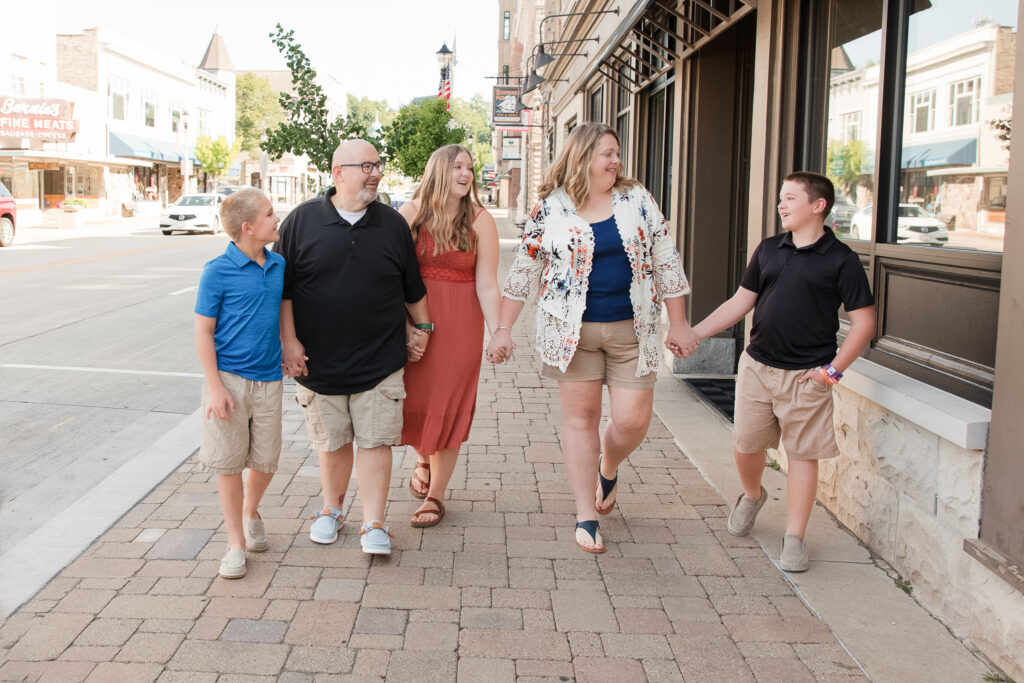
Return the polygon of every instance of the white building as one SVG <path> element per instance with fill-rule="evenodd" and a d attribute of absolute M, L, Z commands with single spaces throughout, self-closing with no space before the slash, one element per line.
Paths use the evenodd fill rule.
<path fill-rule="evenodd" d="M 42 0 L 29 6 L 12 5 L 4 19 L 19 30 L 9 32 L 0 53 L 0 108 L 6 108 L 7 116 L 0 114 L 0 179 L 11 191 L 19 204 L 18 225 L 25 226 L 45 222 L 44 212 L 74 197 L 87 203 L 87 216 L 116 215 L 130 207 L 171 203 L 186 189 L 193 190 L 206 181 L 201 168 L 190 167 L 196 137 L 203 134 L 234 140 L 235 78 L 223 39 L 215 33 L 198 68 L 153 53 L 97 27 L 72 35 L 56 35 L 56 0 Z"/>
<path fill-rule="evenodd" d="M 200 169 L 193 170 L 195 138 L 205 135 L 215 138 L 223 136 L 231 143 L 234 139 L 235 101 L 235 77 L 223 38 L 215 33 L 199 66 L 193 67 L 156 56 L 103 29 L 93 28 L 78 34 L 57 36 L 58 67 L 57 76 L 59 80 L 100 94 L 104 101 L 103 137 L 106 154 L 145 162 L 133 166 L 127 182 L 114 182 L 109 187 L 108 198 L 114 206 L 135 201 L 157 201 L 164 205 L 173 201 L 184 192 L 195 191 L 203 181 Z"/>
<path fill-rule="evenodd" d="M 909 53 L 907 63 L 905 117 L 903 123 L 903 164 L 901 201 L 917 204 L 947 221 L 954 230 L 1002 235 L 1004 230 L 1009 152 L 992 122 L 1010 118 L 1014 71 L 1015 33 L 1008 27 L 988 24 Z M 838 49 L 833 55 L 829 105 L 829 142 L 843 144 L 859 140 L 863 146 L 862 177 L 869 180 L 873 172 L 878 118 L 879 65 L 875 64 L 856 69 L 848 62 L 842 67 L 843 52 Z M 870 188 L 859 182 L 851 197 L 860 208 L 872 201 Z"/>

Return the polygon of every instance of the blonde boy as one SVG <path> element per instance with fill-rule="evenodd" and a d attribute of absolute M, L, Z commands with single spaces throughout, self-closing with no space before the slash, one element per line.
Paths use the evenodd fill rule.
<path fill-rule="evenodd" d="M 206 469 L 217 474 L 219 496 L 228 534 L 228 551 L 221 562 L 219 573 L 223 578 L 237 579 L 246 575 L 246 548 L 255 552 L 267 551 L 269 545 L 257 507 L 277 467 L 281 448 L 282 363 L 279 317 L 285 265 L 283 257 L 264 248 L 277 240 L 279 221 L 270 202 L 260 190 L 246 189 L 231 194 L 221 206 L 221 223 L 232 240 L 223 254 L 206 263 L 199 286 L 196 304 L 196 343 L 205 376 L 202 397 L 203 435 L 200 460 Z M 249 469 L 243 488 L 242 471 Z"/>
<path fill-rule="evenodd" d="M 743 490 L 726 526 L 732 535 L 746 536 L 768 496 L 761 483 L 765 462 L 765 449 L 784 444 L 788 461 L 787 488 L 787 524 L 779 566 L 785 571 L 806 571 L 809 563 L 803 540 L 817 488 L 818 460 L 840 455 L 835 440 L 831 388 L 869 343 L 874 331 L 874 307 L 870 287 L 857 255 L 823 226 L 834 202 L 834 187 L 829 179 L 816 173 L 794 172 L 785 178 L 779 196 L 778 213 L 785 232 L 762 240 L 753 253 L 737 293 L 693 329 L 702 340 L 733 325 L 754 309 L 750 343 L 741 357 L 737 374 L 734 444 L 734 455 Z M 838 307 L 843 304 L 853 325 L 837 354 Z"/>

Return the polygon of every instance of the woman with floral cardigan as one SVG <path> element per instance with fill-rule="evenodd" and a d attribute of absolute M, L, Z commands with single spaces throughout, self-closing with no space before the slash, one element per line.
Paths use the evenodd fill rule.
<path fill-rule="evenodd" d="M 691 291 L 663 216 L 649 192 L 635 180 L 622 176 L 616 130 L 601 123 L 585 123 L 574 129 L 539 190 L 541 200 L 526 223 L 523 239 L 505 283 L 497 328 L 487 351 L 501 362 L 512 351 L 511 328 L 536 285 L 540 284 L 536 323 L 536 346 L 544 364 L 543 375 L 558 380 L 563 410 L 562 446 L 566 472 L 577 506 L 576 542 L 585 552 L 600 553 L 605 550 L 598 528 L 597 514 L 608 514 L 615 506 L 618 467 L 644 439 L 652 416 L 653 388 L 661 356 L 660 315 L 663 301 L 671 324 L 664 345 L 677 356 L 689 355 L 699 344 L 686 319 L 684 296 Z M 603 384 L 608 386 L 611 416 L 602 438 L 599 430 Z"/>

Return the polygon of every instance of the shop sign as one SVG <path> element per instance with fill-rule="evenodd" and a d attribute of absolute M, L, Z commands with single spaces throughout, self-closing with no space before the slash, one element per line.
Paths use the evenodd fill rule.
<path fill-rule="evenodd" d="M 59 162 L 28 162 L 28 170 L 59 170 Z"/>
<path fill-rule="evenodd" d="M 498 85 L 493 87 L 493 101 L 492 118 L 494 126 L 499 129 L 506 127 L 521 127 L 524 122 L 519 98 L 520 92 L 518 86 L 510 85 Z"/>
<path fill-rule="evenodd" d="M 522 137 L 503 137 L 502 142 L 502 160 L 522 160 Z"/>
<path fill-rule="evenodd" d="M 73 142 L 79 129 L 79 122 L 72 118 L 74 106 L 73 102 L 58 99 L 22 98 L 7 96 L 0 96 L 0 137 L 7 137 L 48 141 Z"/>

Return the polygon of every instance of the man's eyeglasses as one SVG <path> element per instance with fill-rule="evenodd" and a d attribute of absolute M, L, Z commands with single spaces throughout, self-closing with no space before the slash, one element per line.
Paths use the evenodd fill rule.
<path fill-rule="evenodd" d="M 359 167 L 363 173 L 368 175 L 376 168 L 382 175 L 385 170 L 385 164 L 382 160 L 377 162 L 368 162 L 344 164 L 337 165 L 337 167 Z"/>

